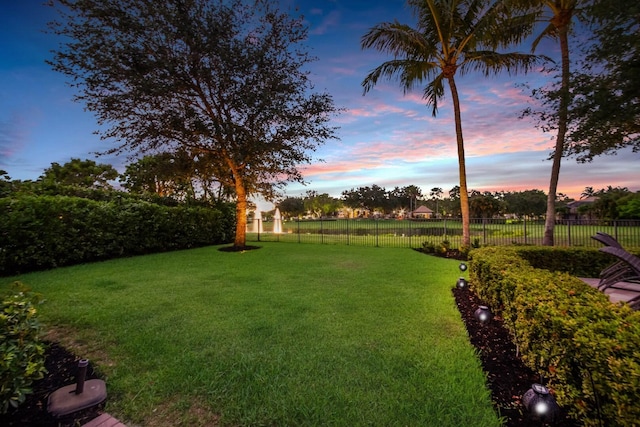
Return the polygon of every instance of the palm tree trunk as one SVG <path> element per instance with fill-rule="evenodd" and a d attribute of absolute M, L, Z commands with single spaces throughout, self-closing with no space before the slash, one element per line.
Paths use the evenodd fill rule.
<path fill-rule="evenodd" d="M 569 89 L 570 70 L 568 36 L 568 25 L 562 25 L 558 28 L 561 51 L 561 62 L 562 66 L 561 75 L 560 101 L 558 115 L 558 132 L 554 152 L 549 191 L 547 197 L 547 207 L 545 223 L 545 228 L 543 240 L 543 245 L 550 246 L 554 246 L 555 208 L 555 203 L 557 195 L 557 189 L 559 178 L 561 161 L 564 152 L 565 136 L 567 131 L 568 121 Z"/>
<path fill-rule="evenodd" d="M 470 218 L 468 194 L 466 175 L 466 168 L 464 146 L 461 119 L 460 105 L 459 98 L 455 82 L 453 76 L 447 78 L 452 95 L 454 110 L 457 146 L 459 169 L 460 193 L 460 204 L 462 219 L 462 228 L 463 234 L 462 245 L 467 248 L 470 247 Z"/>

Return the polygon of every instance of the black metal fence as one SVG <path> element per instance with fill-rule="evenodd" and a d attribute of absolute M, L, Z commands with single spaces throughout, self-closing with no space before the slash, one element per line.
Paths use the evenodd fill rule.
<path fill-rule="evenodd" d="M 306 243 L 335 244 L 388 247 L 403 247 L 418 248 L 426 244 L 437 245 L 447 241 L 453 249 L 462 245 L 462 228 L 461 219 L 438 219 L 404 220 L 382 219 L 320 219 L 318 220 L 299 220 L 278 222 L 255 220 L 249 223 L 247 229 L 247 241 L 276 241 Z M 640 247 L 640 220 L 557 220 L 554 230 L 554 240 L 556 246 L 587 246 L 598 247 L 602 245 L 589 237 L 597 232 L 605 232 L 613 236 L 625 247 Z M 542 245 L 544 233 L 544 220 L 472 219 L 470 227 L 471 241 L 474 246 L 485 245 Z"/>

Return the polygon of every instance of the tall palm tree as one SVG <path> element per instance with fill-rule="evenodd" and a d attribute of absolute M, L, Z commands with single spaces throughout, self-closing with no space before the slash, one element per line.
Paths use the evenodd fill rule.
<path fill-rule="evenodd" d="M 580 199 L 585 199 L 594 196 L 594 195 L 596 192 L 593 187 L 589 186 L 584 189 L 580 196 Z"/>
<path fill-rule="evenodd" d="M 435 187 L 430 190 L 430 195 L 435 202 L 435 208 L 436 206 L 435 215 L 437 219 L 439 216 L 438 202 L 443 193 L 443 189 L 439 187 Z"/>
<path fill-rule="evenodd" d="M 557 116 L 557 130 L 549 189 L 547 196 L 547 205 L 543 245 L 554 246 L 555 208 L 561 163 L 564 152 L 566 135 L 568 128 L 568 116 L 571 92 L 570 91 L 570 55 L 568 36 L 573 19 L 578 13 L 580 4 L 586 5 L 592 0 L 512 0 L 511 7 L 522 8 L 530 13 L 520 15 L 529 17 L 529 24 L 534 26 L 536 22 L 546 22 L 546 25 L 533 42 L 532 49 L 533 52 L 543 38 L 553 38 L 559 42 L 561 55 L 561 77 Z"/>
<path fill-rule="evenodd" d="M 437 116 L 438 101 L 444 97 L 446 80 L 453 100 L 459 170 L 461 211 L 463 224 L 463 246 L 470 246 L 469 207 L 464 147 L 459 98 L 455 77 L 474 71 L 482 72 L 486 76 L 505 70 L 509 72 L 527 71 L 541 59 L 534 55 L 519 53 L 501 53 L 497 50 L 521 41 L 531 29 L 517 23 L 505 20 L 506 11 L 503 0 L 409 0 L 408 4 L 416 14 L 418 20 L 416 28 L 396 22 L 379 24 L 370 29 L 361 39 L 361 48 L 373 48 L 393 55 L 394 59 L 385 62 L 369 73 L 363 81 L 364 93 L 372 89 L 381 77 L 389 79 L 397 77 L 406 92 L 425 82 L 423 97 L 432 108 L 432 115 Z"/>

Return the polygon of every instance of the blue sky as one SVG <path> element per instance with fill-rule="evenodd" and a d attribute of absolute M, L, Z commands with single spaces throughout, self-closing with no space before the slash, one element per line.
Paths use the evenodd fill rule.
<path fill-rule="evenodd" d="M 346 109 L 332 124 L 340 127 L 338 141 L 330 141 L 318 150 L 317 156 L 325 160 L 301 168 L 309 185 L 290 184 L 287 195 L 297 196 L 310 189 L 338 197 L 343 190 L 375 184 L 391 189 L 397 186 L 417 185 L 427 194 L 432 187 L 442 187 L 446 192 L 459 183 L 452 107 L 449 93 L 441 103 L 438 116 L 433 118 L 419 91 L 405 95 L 396 82 L 382 82 L 363 97 L 361 82 L 370 70 L 390 58 L 372 50 L 362 51 L 359 38 L 373 25 L 385 21 L 413 22 L 403 0 L 321 0 L 281 0 L 283 7 L 298 7 L 310 27 L 308 45 L 319 59 L 312 66 L 312 78 L 318 90 L 326 90 L 333 95 L 336 105 Z M 93 132 L 97 126 L 93 115 L 72 101 L 73 91 L 65 84 L 65 77 L 51 70 L 45 62 L 58 44 L 54 37 L 43 32 L 47 21 L 53 17 L 52 10 L 42 4 L 42 0 L 0 0 L 0 165 L 13 179 L 36 179 L 52 162 L 65 163 L 73 157 L 111 164 L 123 172 L 127 156 L 95 158 L 93 152 L 110 149 L 109 141 L 101 141 Z M 515 84 L 527 82 L 536 85 L 549 78 L 535 72 L 525 76 L 510 77 L 506 74 L 491 78 L 469 75 L 457 79 L 461 100 L 469 188 L 484 191 L 540 189 L 547 193 L 551 167 L 548 157 L 553 143 L 550 135 L 537 130 L 531 122 L 517 118 L 530 100 Z M 615 156 L 603 156 L 588 164 L 578 164 L 572 159 L 563 159 L 558 191 L 577 199 L 585 187 L 625 186 L 634 191 L 640 190 L 640 176 L 637 170 L 640 154 L 624 151 Z M 553 45 L 546 45 L 545 53 L 553 58 L 559 57 Z M 513 49 L 526 52 L 530 46 L 524 45 Z"/>

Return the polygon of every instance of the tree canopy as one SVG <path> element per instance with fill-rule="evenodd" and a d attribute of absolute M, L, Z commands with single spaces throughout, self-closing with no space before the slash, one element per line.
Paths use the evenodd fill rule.
<path fill-rule="evenodd" d="M 571 110 L 571 119 L 572 125 L 567 146 L 568 154 L 575 155 L 578 161 L 590 161 L 596 156 L 604 154 L 614 154 L 622 148 L 631 147 L 635 152 L 640 151 L 640 4 L 637 0 L 598 0 L 589 10 L 590 21 L 593 32 L 590 42 L 583 44 L 584 60 L 580 63 L 579 71 L 572 74 L 574 95 Z"/>
<path fill-rule="evenodd" d="M 214 172 L 210 168 L 211 164 L 206 155 L 194 156 L 184 150 L 180 150 L 172 153 L 168 152 L 151 155 L 147 155 L 136 161 L 127 165 L 125 171 L 119 178 L 123 188 L 135 193 L 148 193 L 157 195 L 161 197 L 172 197 L 178 200 L 193 201 L 197 200 L 212 204 L 228 200 L 233 193 L 233 188 L 226 187 L 219 183 Z"/>
<path fill-rule="evenodd" d="M 329 94 L 315 91 L 305 66 L 315 60 L 303 45 L 308 33 L 302 18 L 295 18 L 274 8 L 268 0 L 245 3 L 241 0 L 170 0 L 158 2 L 139 0 L 92 1 L 88 0 L 53 0 L 61 19 L 51 23 L 52 32 L 65 37 L 50 62 L 53 69 L 67 75 L 78 92 L 75 98 L 96 115 L 102 138 L 115 141 L 117 145 L 106 152 L 170 152 L 185 148 L 194 155 L 206 155 L 220 183 L 234 189 L 237 201 L 235 246 L 245 246 L 247 199 L 251 194 L 260 194 L 270 200 L 287 181 L 303 181 L 297 165 L 310 162 L 318 145 L 335 136 L 335 129 L 327 123 L 337 111 Z"/>
<path fill-rule="evenodd" d="M 62 165 L 56 162 L 52 163 L 50 167 L 46 169 L 39 179 L 44 185 L 66 185 L 90 188 L 111 188 L 109 181 L 117 178 L 118 174 L 117 170 L 108 164 L 99 164 L 92 160 L 83 160 L 73 157 L 70 161 Z"/>

